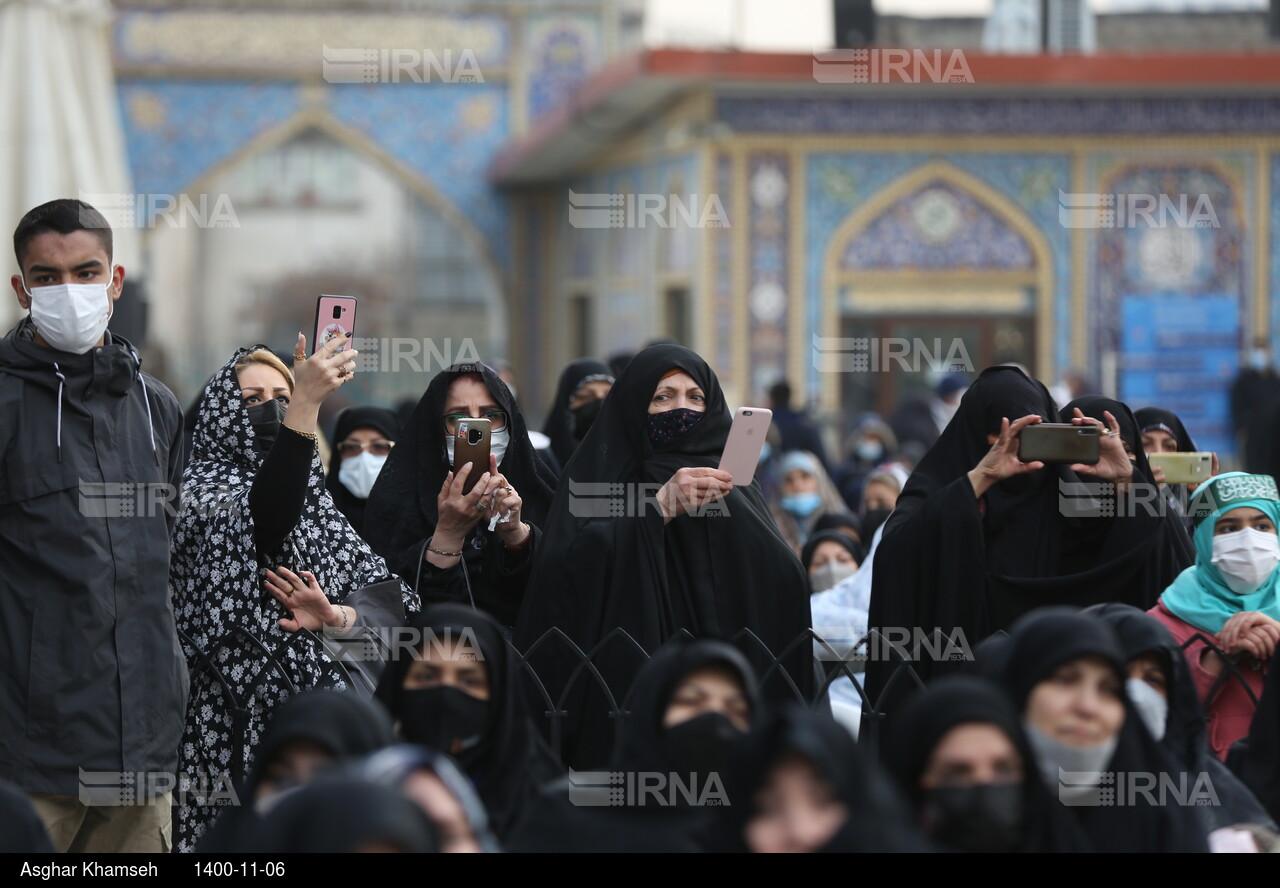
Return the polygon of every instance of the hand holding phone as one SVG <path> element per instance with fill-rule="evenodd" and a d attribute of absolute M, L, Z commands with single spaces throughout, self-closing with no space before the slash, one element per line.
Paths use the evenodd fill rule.
<path fill-rule="evenodd" d="M 750 407 L 740 407 L 736 411 L 719 466 L 733 477 L 733 486 L 748 486 L 752 483 L 771 422 L 772 411 L 766 408 Z"/>
<path fill-rule="evenodd" d="M 317 301 L 313 343 L 316 351 L 335 339 L 341 340 L 344 334 L 346 338 L 338 347 L 338 351 L 348 347 L 349 341 L 354 334 L 356 315 L 356 298 L 349 296 L 321 295 Z"/>
<path fill-rule="evenodd" d="M 1017 454 L 1021 433 L 1028 427 L 1042 422 L 1040 415 L 1030 414 L 1011 423 L 1007 417 L 1002 418 L 1000 430 L 996 440 L 975 467 L 968 472 L 967 476 L 976 497 L 981 498 L 995 484 L 1007 478 L 1041 469 L 1045 464 L 1039 461 L 1027 462 L 1019 459 Z"/>
<path fill-rule="evenodd" d="M 1025 462 L 1039 461 L 1048 464 L 1074 464 L 1096 465 L 1100 459 L 1099 431 L 1096 426 L 1065 423 L 1039 423 L 1023 429 L 1019 438 L 1018 458 Z"/>
<path fill-rule="evenodd" d="M 1093 427 L 1099 435 L 1099 455 L 1095 463 L 1073 463 L 1068 467 L 1076 473 L 1121 485 L 1125 485 L 1132 481 L 1134 473 L 1134 463 L 1126 449 L 1118 420 L 1110 411 L 1103 411 L 1103 420 L 1084 415 L 1080 408 L 1074 408 L 1074 416 L 1071 421 L 1072 425 L 1080 428 Z"/>
<path fill-rule="evenodd" d="M 473 463 L 473 468 L 463 484 L 462 493 L 469 494 L 479 479 L 488 469 L 490 465 L 491 437 L 491 421 L 487 419 L 467 418 L 455 419 L 453 471 L 457 472 L 468 462 Z"/>
<path fill-rule="evenodd" d="M 338 337 L 319 349 L 309 358 L 305 356 L 306 338 L 301 332 L 295 345 L 293 369 L 294 387 L 288 415 L 297 421 L 304 413 L 314 413 L 330 394 L 351 378 L 355 359 L 359 353 L 349 347 L 346 338 Z M 300 430 L 311 431 L 310 425 L 314 425 L 314 416 L 308 428 Z M 293 427 L 300 428 L 291 421 Z"/>

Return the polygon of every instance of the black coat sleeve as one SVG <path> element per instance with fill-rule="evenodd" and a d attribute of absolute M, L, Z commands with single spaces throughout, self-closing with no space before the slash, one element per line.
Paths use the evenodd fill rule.
<path fill-rule="evenodd" d="M 249 496 L 249 508 L 253 521 L 255 546 L 260 556 L 278 548 L 301 517 L 315 444 L 312 440 L 282 425 L 281 431 L 254 479 Z"/>
<path fill-rule="evenodd" d="M 454 603 L 477 607 L 489 613 L 505 625 L 514 626 L 523 599 L 535 553 L 541 536 L 541 531 L 530 523 L 531 537 L 527 546 L 516 552 L 504 550 L 499 534 L 487 534 L 482 527 L 469 534 L 463 548 L 467 571 L 465 576 L 460 562 L 446 568 L 440 568 L 423 559 L 417 588 L 424 605 L 431 603 Z M 471 543 L 478 533 L 486 533 L 488 538 L 484 549 L 475 549 Z M 415 563 L 413 572 L 401 575 L 412 585 L 418 569 Z M 501 558 L 490 556 L 489 547 L 502 547 Z M 416 551 L 425 551 L 419 546 Z"/>

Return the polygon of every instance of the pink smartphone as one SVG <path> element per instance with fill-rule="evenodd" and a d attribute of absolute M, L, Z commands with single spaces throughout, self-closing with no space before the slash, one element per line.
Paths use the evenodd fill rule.
<path fill-rule="evenodd" d="M 772 411 L 766 408 L 750 407 L 740 407 L 736 411 L 724 450 L 718 468 L 731 473 L 734 486 L 747 486 L 752 483 L 771 422 Z"/>
<path fill-rule="evenodd" d="M 349 337 L 354 335 L 356 312 L 356 298 L 349 296 L 321 295 L 317 302 L 312 354 L 332 339 L 344 333 Z M 349 343 L 344 343 L 338 351 L 348 348 Z"/>

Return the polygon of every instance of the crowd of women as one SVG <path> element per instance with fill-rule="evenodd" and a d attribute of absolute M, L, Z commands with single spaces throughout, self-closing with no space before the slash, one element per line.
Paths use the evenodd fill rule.
<path fill-rule="evenodd" d="M 411 413 L 356 406 L 339 415 L 323 461 L 319 408 L 350 377 L 355 355 L 340 338 L 308 355 L 301 337 L 291 362 L 262 346 L 238 350 L 208 382 L 196 409 L 168 583 L 192 673 L 174 823 L 179 851 L 820 851 L 1137 851 L 1276 850 L 1280 786 L 1280 693 L 1273 661 L 1280 636 L 1280 499 L 1272 477 L 1227 471 L 1193 489 L 1163 483 L 1145 453 L 1195 446 L 1173 413 L 1086 396 L 1059 409 L 1044 386 L 1015 365 L 991 367 L 967 385 L 949 422 L 918 460 L 898 460 L 893 431 L 875 416 L 859 420 L 832 472 L 814 452 L 786 449 L 775 428 L 750 485 L 718 467 L 733 415 L 714 370 L 690 349 L 664 342 L 643 349 L 621 368 L 585 359 L 565 368 L 542 433 L 531 432 L 510 388 L 488 364 L 458 364 L 433 377 Z M 1096 465 L 1019 461 L 1019 432 L 1041 421 L 1097 426 L 1102 450 Z M 457 464 L 453 433 L 467 417 L 490 420 L 493 450 L 488 465 Z M 1096 481 L 1106 506 L 1084 516 L 1061 507 L 1064 485 Z M 937 657 L 937 646 L 868 644 L 901 629 L 946 640 L 965 655 Z M 584 509 L 585 489 L 611 490 L 625 509 Z M 200 793 L 211 773 L 234 774 L 235 793 Z"/>

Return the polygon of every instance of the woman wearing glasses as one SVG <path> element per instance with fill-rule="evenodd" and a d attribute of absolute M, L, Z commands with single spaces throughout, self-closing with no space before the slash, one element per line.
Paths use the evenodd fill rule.
<path fill-rule="evenodd" d="M 376 480 L 399 436 L 399 423 L 391 411 L 383 408 L 362 406 L 346 408 L 337 417 L 333 439 L 335 443 L 326 479 L 326 487 L 338 508 L 347 518 L 354 529 L 363 536 L 366 503 Z"/>
<path fill-rule="evenodd" d="M 510 390 L 490 368 L 477 362 L 454 365 L 433 378 L 386 461 L 368 498 L 363 533 L 396 573 L 416 587 L 425 602 L 461 602 L 487 612 L 506 627 L 513 627 L 524 593 L 533 552 L 552 497 L 555 476 L 536 455 Z M 453 436 L 460 418 L 487 418 L 491 425 L 491 458 L 488 466 L 453 465 Z M 481 477 L 469 493 L 461 492 L 467 479 L 477 474 Z"/>

